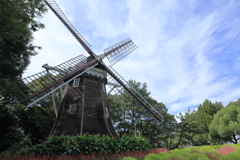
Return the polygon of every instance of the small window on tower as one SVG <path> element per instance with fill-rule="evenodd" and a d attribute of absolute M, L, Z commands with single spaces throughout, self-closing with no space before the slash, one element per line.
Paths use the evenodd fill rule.
<path fill-rule="evenodd" d="M 73 83 L 73 87 L 79 87 L 80 82 L 80 78 L 75 78 Z"/>
<path fill-rule="evenodd" d="M 109 117 L 109 112 L 107 106 L 106 109 L 106 115 L 104 116 Z"/>
<path fill-rule="evenodd" d="M 102 83 L 102 88 L 105 93 L 106 93 L 106 89 L 104 83 Z"/>
<path fill-rule="evenodd" d="M 76 110 L 76 104 L 70 104 L 69 111 L 70 114 L 74 114 Z"/>

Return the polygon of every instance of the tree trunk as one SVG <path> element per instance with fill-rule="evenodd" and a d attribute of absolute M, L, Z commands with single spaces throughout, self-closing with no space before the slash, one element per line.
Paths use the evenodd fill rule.
<path fill-rule="evenodd" d="M 175 147 L 175 148 L 179 148 L 178 147 L 181 141 L 181 139 L 185 131 L 185 129 L 184 131 L 185 125 L 183 125 L 182 129 L 183 127 L 183 129 L 180 135 L 179 141 L 178 142 Z"/>
<path fill-rule="evenodd" d="M 233 136 L 234 141 L 231 141 L 235 144 L 239 143 L 238 142 L 236 138 L 236 135 L 234 133 Z"/>

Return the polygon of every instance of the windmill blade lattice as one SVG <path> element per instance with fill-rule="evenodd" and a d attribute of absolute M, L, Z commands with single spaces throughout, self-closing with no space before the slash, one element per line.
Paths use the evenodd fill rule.
<path fill-rule="evenodd" d="M 113 65 L 122 59 L 136 49 L 137 49 L 137 47 L 130 38 L 127 39 L 122 41 L 112 46 L 105 49 L 104 52 L 104 53 L 108 53 L 108 52 L 117 48 L 118 48 L 118 49 L 113 52 L 112 53 L 107 55 L 107 57 L 109 61 L 111 64 L 112 65 Z M 120 46 L 124 44 L 127 44 L 123 46 L 119 48 L 119 45 Z"/>
<path fill-rule="evenodd" d="M 44 0 L 44 1 L 48 6 L 55 14 L 63 23 L 68 29 L 71 33 L 83 47 L 92 57 L 96 57 L 95 56 L 94 52 L 90 49 L 91 47 L 91 46 L 85 39 L 76 29 L 67 18 L 65 15 L 54 0 Z"/>
<path fill-rule="evenodd" d="M 110 88 L 112 84 L 115 84 L 116 86 L 120 86 L 122 87 L 117 87 L 112 90 L 118 95 L 122 94 L 123 90 L 124 89 L 128 91 L 132 96 L 138 100 L 139 104 L 147 109 L 150 113 L 154 115 L 154 117 L 161 121 L 162 115 L 142 96 L 141 95 L 141 94 L 136 91 L 123 77 L 119 74 L 110 66 L 108 66 L 108 68 L 114 75 L 115 76 L 110 76 L 112 75 L 108 74 L 108 82 L 110 85 L 111 83 Z M 122 83 L 124 84 L 119 84 Z M 109 71 L 108 72 L 109 74 Z"/>
<path fill-rule="evenodd" d="M 18 100 L 24 104 L 27 104 L 30 99 L 29 97 L 37 99 L 44 95 L 48 92 L 52 91 L 57 86 L 62 84 L 70 79 L 75 74 L 71 74 L 73 72 L 87 64 L 87 57 L 83 55 L 80 55 L 67 61 L 61 64 L 54 67 L 55 68 L 62 71 L 62 72 L 57 71 L 55 70 L 43 71 L 39 73 L 30 76 L 22 79 L 22 80 L 14 82 L 7 84 L 13 88 L 12 91 L 16 93 L 13 94 L 17 97 Z M 43 91 L 38 94 L 35 94 L 40 91 Z M 66 76 L 70 74 L 71 76 Z M 52 85 L 50 85 L 54 83 L 56 84 Z M 86 66 L 85 71 L 87 68 Z"/>

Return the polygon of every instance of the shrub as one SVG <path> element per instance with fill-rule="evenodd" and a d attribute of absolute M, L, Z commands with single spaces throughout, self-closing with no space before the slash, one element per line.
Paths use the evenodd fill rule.
<path fill-rule="evenodd" d="M 209 159 L 213 160 L 217 160 L 222 156 L 219 152 L 214 149 L 210 149 L 212 150 L 207 151 L 206 150 L 203 154 L 207 156 Z"/>
<path fill-rule="evenodd" d="M 157 154 L 161 157 L 168 156 L 170 155 L 170 154 L 166 152 L 161 152 Z"/>
<path fill-rule="evenodd" d="M 223 155 L 226 155 L 238 149 L 235 147 L 233 147 L 229 145 L 225 145 L 220 148 L 218 149 L 215 149 Z"/>
<path fill-rule="evenodd" d="M 189 154 L 188 159 L 191 160 L 197 160 L 200 155 L 199 153 L 191 153 L 193 154 Z"/>
<path fill-rule="evenodd" d="M 191 150 L 190 153 L 191 154 L 195 153 L 200 154 L 201 154 L 201 152 L 195 148 Z"/>
<path fill-rule="evenodd" d="M 216 145 L 211 147 L 214 149 L 217 149 L 222 147 L 222 145 Z"/>
<path fill-rule="evenodd" d="M 159 160 L 160 158 L 160 156 L 159 155 L 154 153 L 152 153 L 148 154 L 147 156 L 145 156 L 144 160 Z"/>
<path fill-rule="evenodd" d="M 230 153 L 225 156 L 220 157 L 219 160 L 239 160 L 240 158 L 240 151 L 238 150 L 235 151 Z"/>
<path fill-rule="evenodd" d="M 65 136 L 56 136 L 48 137 L 48 139 L 44 143 L 36 145 L 29 149 L 27 153 L 34 153 L 37 155 L 60 155 L 64 154 L 71 155 L 75 155 L 81 153 L 87 154 L 94 153 L 102 153 L 106 154 L 111 153 L 116 153 L 134 151 L 143 151 L 150 150 L 150 144 L 148 139 L 142 137 L 132 136 L 123 135 L 120 140 L 116 138 L 105 135 L 78 135 L 73 137 Z"/>
<path fill-rule="evenodd" d="M 169 150 L 168 150 L 164 148 L 155 148 L 157 149 L 153 148 L 155 149 L 151 149 L 151 152 L 156 154 L 163 153 L 161 152 L 166 153 L 164 152 L 169 153 Z"/>
<path fill-rule="evenodd" d="M 171 154 L 164 152 L 162 152 L 158 154 L 160 158 L 159 160 L 169 160 L 169 159 L 171 156 Z"/>
<path fill-rule="evenodd" d="M 233 147 L 235 147 L 239 149 L 240 149 L 240 143 L 236 143 L 238 144 L 234 144 Z"/>
<path fill-rule="evenodd" d="M 212 146 L 201 146 L 199 149 L 200 152 L 204 152 L 212 149 Z"/>
<path fill-rule="evenodd" d="M 121 160 L 138 160 L 136 158 L 130 157 L 125 157 Z"/>
<path fill-rule="evenodd" d="M 190 149 L 176 149 L 170 152 L 173 154 L 182 155 L 184 157 L 189 157 L 187 156 L 191 153 L 189 153 Z"/>
<path fill-rule="evenodd" d="M 199 154 L 199 157 L 195 160 L 210 160 L 207 156 L 203 154 Z"/>
<path fill-rule="evenodd" d="M 170 156 L 169 157 L 165 157 L 161 160 L 188 160 L 188 158 L 181 155 L 175 154 L 170 154 Z"/>

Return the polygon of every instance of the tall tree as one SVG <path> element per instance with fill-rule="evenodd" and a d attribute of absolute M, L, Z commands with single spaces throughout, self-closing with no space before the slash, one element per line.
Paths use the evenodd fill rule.
<path fill-rule="evenodd" d="M 12 111 L 17 118 L 19 127 L 21 128 L 22 132 L 25 136 L 28 136 L 32 144 L 36 144 L 42 142 L 48 135 L 53 127 L 56 118 L 54 114 L 54 109 L 56 109 L 51 106 L 53 105 L 51 96 L 48 96 L 31 107 L 27 107 L 22 105 L 19 105 L 14 107 L 11 106 L 14 106 L 10 104 L 6 106 L 13 107 Z M 32 91 L 37 90 L 39 90 L 39 84 L 43 84 L 48 82 L 48 75 L 40 77 L 39 78 L 27 84 L 27 86 L 31 88 Z M 60 90 L 54 92 L 53 95 L 55 99 L 57 106 L 59 106 L 61 101 Z"/>
<path fill-rule="evenodd" d="M 188 109 L 184 114 L 180 113 L 179 114 L 177 117 L 179 120 L 178 124 L 176 126 L 177 130 L 176 131 L 178 139 L 178 141 L 175 147 L 176 148 L 178 148 L 181 143 L 183 143 L 184 140 L 186 145 L 186 143 L 190 144 L 194 142 L 194 136 L 197 131 L 197 125 L 198 127 L 197 120 L 196 111 L 194 110 Z"/>
<path fill-rule="evenodd" d="M 3 95 L 6 101 L 8 91 L 11 88 L 2 89 L 6 86 L 4 84 L 8 81 L 20 78 L 26 68 L 30 62 L 30 57 L 36 55 L 37 53 L 36 49 L 41 47 L 33 45 L 33 32 L 37 31 L 42 28 L 44 28 L 43 24 L 37 21 L 37 18 L 41 17 L 46 11 L 46 8 L 43 0 L 1 0 L 0 3 L 0 60 L 1 58 L 0 65 L 0 89 L 5 91 L 1 94 Z"/>
<path fill-rule="evenodd" d="M 10 145 L 16 142 L 19 142 L 21 138 L 21 134 L 19 132 L 17 125 L 18 125 L 18 121 L 16 117 L 13 114 L 10 109 L 5 106 L 2 105 L 0 100 L 0 136 L 0 152 L 4 151 L 5 150 L 9 147 L 12 146 Z"/>
<path fill-rule="evenodd" d="M 126 119 L 127 115 L 126 114 L 127 106 L 128 106 L 126 102 L 123 99 L 121 95 L 115 95 L 109 94 L 108 96 L 108 100 L 110 107 L 110 111 L 113 123 L 113 124 L 118 133 L 119 132 L 125 133 L 130 128 L 130 124 L 127 123 Z"/>
<path fill-rule="evenodd" d="M 173 126 L 175 122 L 174 116 L 167 113 L 168 110 L 164 104 L 155 100 L 151 96 L 150 98 L 150 93 L 147 89 L 147 84 L 134 81 L 130 79 L 129 83 L 133 89 L 140 93 L 142 97 L 148 101 L 162 116 L 162 121 L 161 123 L 157 120 L 148 112 L 147 112 L 145 108 L 140 105 L 136 99 L 132 97 L 129 93 L 124 90 L 123 89 L 121 94 L 112 95 L 108 95 L 111 112 L 111 114 L 116 130 L 121 133 L 127 132 L 132 130 L 143 136 L 147 136 L 156 147 L 158 141 L 160 141 L 166 145 L 170 146 L 168 142 L 165 137 L 169 135 L 170 133 L 174 132 Z"/>
<path fill-rule="evenodd" d="M 223 106 L 221 102 L 217 102 L 213 103 L 211 101 L 207 100 L 206 100 L 203 102 L 204 103 L 199 105 L 197 113 L 198 118 L 198 122 L 201 133 L 200 133 L 204 141 L 202 141 L 204 145 L 210 142 L 208 135 L 209 133 L 209 128 L 211 123 L 213 119 L 215 114 L 220 110 L 224 107 Z"/>
<path fill-rule="evenodd" d="M 210 131 L 209 136 L 210 134 L 211 139 L 218 143 L 222 142 L 220 141 L 226 142 L 230 142 L 235 143 L 233 144 L 239 143 L 240 137 L 239 138 L 240 132 L 240 106 L 233 105 L 224 108 L 217 113 L 211 123 L 210 127 Z"/>
<path fill-rule="evenodd" d="M 37 18 L 40 18 L 47 10 L 43 1 L 44 0 L 1 0 L 0 3 L 0 70 L 0 108 L 1 112 L 0 119 L 1 125 L 0 136 L 1 134 L 0 144 L 1 152 L 11 145 L 19 141 L 24 134 L 23 133 L 22 127 L 19 122 L 19 118 L 16 112 L 16 108 L 20 109 L 23 106 L 19 104 L 11 104 L 12 101 L 14 101 L 14 95 L 9 91 L 13 88 L 7 88 L 5 84 L 15 80 L 20 79 L 24 71 L 30 62 L 30 57 L 37 54 L 37 49 L 40 49 L 40 47 L 33 44 L 33 33 L 45 27 L 42 23 L 38 22 Z M 22 110 L 25 112 L 27 109 Z"/>
<path fill-rule="evenodd" d="M 111 108 L 113 120 L 115 121 L 119 120 L 116 128 L 120 131 L 125 132 L 129 130 L 135 130 L 135 126 L 140 124 L 143 117 L 143 112 L 144 108 L 140 105 L 136 99 L 130 95 L 127 91 L 123 90 L 120 91 L 123 93 L 116 95 L 109 95 L 109 103 Z M 150 93 L 150 92 L 147 91 L 147 85 L 146 83 L 142 83 L 131 80 L 130 79 L 129 83 L 132 88 L 141 94 L 144 98 L 148 100 L 152 98 L 149 97 Z M 121 116 L 119 116 L 119 113 L 121 113 Z M 115 120 L 113 119 L 118 118 Z"/>
<path fill-rule="evenodd" d="M 240 98 L 238 98 L 238 100 L 234 102 L 231 101 L 231 103 L 230 101 L 226 107 L 235 105 L 236 106 L 240 106 Z"/>
<path fill-rule="evenodd" d="M 169 110 L 162 110 L 161 113 L 163 117 L 163 119 L 161 123 L 158 127 L 159 127 L 157 131 L 158 131 L 157 134 L 158 132 L 157 140 L 155 138 L 155 141 L 157 141 L 160 143 L 159 147 L 168 148 L 166 149 L 171 149 L 175 147 L 176 145 L 176 140 L 177 134 L 176 136 L 177 130 L 177 122 L 174 116 L 166 112 Z"/>
<path fill-rule="evenodd" d="M 51 105 L 51 100 L 48 99 L 50 98 L 45 98 L 47 99 L 43 100 L 36 105 L 32 107 L 24 107 L 26 106 L 17 107 L 15 111 L 15 114 L 18 119 L 18 124 L 21 129 L 23 133 L 23 135 L 28 136 L 30 141 L 31 141 L 31 144 L 37 144 L 43 142 L 49 134 L 54 125 L 55 119 L 54 111 Z"/>

